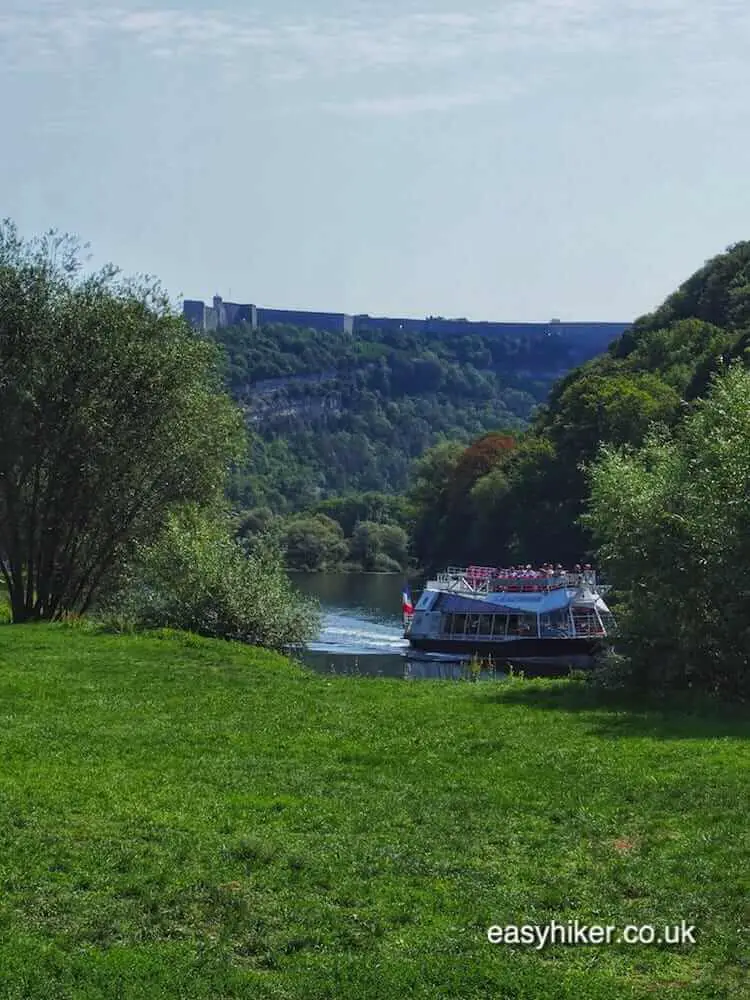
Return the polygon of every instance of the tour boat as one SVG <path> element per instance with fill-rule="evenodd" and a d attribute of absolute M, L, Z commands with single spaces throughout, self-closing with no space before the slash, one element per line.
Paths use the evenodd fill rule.
<path fill-rule="evenodd" d="M 568 673 L 571 667 L 590 667 L 597 652 L 605 647 L 614 627 L 613 617 L 603 598 L 594 570 L 537 572 L 503 570 L 485 567 L 471 566 L 466 568 L 450 567 L 428 582 L 413 610 L 410 601 L 404 607 L 404 633 L 412 648 L 428 653 L 454 654 L 458 657 L 475 656 L 499 667 L 510 664 L 529 674 L 555 675 Z"/>

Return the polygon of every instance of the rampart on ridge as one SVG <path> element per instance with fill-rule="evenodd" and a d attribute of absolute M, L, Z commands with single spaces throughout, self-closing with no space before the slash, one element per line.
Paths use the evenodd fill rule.
<path fill-rule="evenodd" d="M 253 329 L 266 325 L 280 324 L 324 331 L 354 334 L 367 331 L 401 331 L 434 334 L 451 334 L 462 333 L 486 336 L 519 336 L 570 335 L 579 341 L 593 341 L 604 346 L 624 332 L 632 324 L 619 322 L 563 322 L 555 318 L 546 323 L 518 323 L 479 321 L 438 317 L 414 318 L 373 317 L 368 314 L 352 314 L 262 308 L 255 305 L 226 302 L 217 294 L 211 306 L 200 300 L 184 300 L 183 313 L 194 327 L 203 331 L 209 331 L 246 322 Z"/>

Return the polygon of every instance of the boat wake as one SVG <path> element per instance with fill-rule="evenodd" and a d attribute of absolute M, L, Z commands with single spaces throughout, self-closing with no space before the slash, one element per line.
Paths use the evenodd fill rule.
<path fill-rule="evenodd" d="M 349 615 L 330 613 L 325 616 L 322 629 L 317 639 L 309 643 L 307 647 L 311 652 L 327 652 L 359 655 L 368 654 L 398 654 L 409 646 L 403 636 L 401 627 L 394 623 L 380 623 Z"/>

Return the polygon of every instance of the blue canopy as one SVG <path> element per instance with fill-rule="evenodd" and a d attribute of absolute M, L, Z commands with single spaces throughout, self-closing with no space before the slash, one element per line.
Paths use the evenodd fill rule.
<path fill-rule="evenodd" d="M 561 588 L 547 592 L 515 593 L 504 592 L 476 595 L 458 594 L 442 591 L 437 607 L 442 611 L 448 613 L 475 614 L 516 614 L 521 613 L 544 614 L 567 609 L 578 592 L 574 589 Z"/>

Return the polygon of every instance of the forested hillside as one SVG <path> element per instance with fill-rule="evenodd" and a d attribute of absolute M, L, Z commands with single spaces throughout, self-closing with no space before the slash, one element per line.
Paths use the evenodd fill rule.
<path fill-rule="evenodd" d="M 412 495 L 416 505 L 414 552 L 421 563 L 432 566 L 463 560 L 500 563 L 506 560 L 576 562 L 591 548 L 591 539 L 580 520 L 589 488 L 584 468 L 593 461 L 602 443 L 639 447 L 654 421 L 671 428 L 682 423 L 696 399 L 705 395 L 712 374 L 733 359 L 750 358 L 750 241 L 735 245 L 703 266 L 654 312 L 641 318 L 603 354 L 578 367 L 556 383 L 545 406 L 539 409 L 530 428 L 514 449 L 496 448 L 491 460 L 472 464 L 472 455 L 488 451 L 486 440 L 466 449 L 445 445 L 428 453 L 418 466 Z"/>
<path fill-rule="evenodd" d="M 590 344 L 577 344 L 555 333 L 508 338 L 456 335 L 442 337 L 408 332 L 368 332 L 355 336 L 280 326 L 253 329 L 244 325 L 217 330 L 213 335 L 226 351 L 226 381 L 234 397 L 242 403 L 253 438 L 248 463 L 233 477 L 232 492 L 236 505 L 244 509 L 269 506 L 275 512 L 292 513 L 334 496 L 365 491 L 399 493 L 407 488 L 413 461 L 441 439 L 467 442 L 490 429 L 522 429 L 556 380 L 591 350 Z"/>

